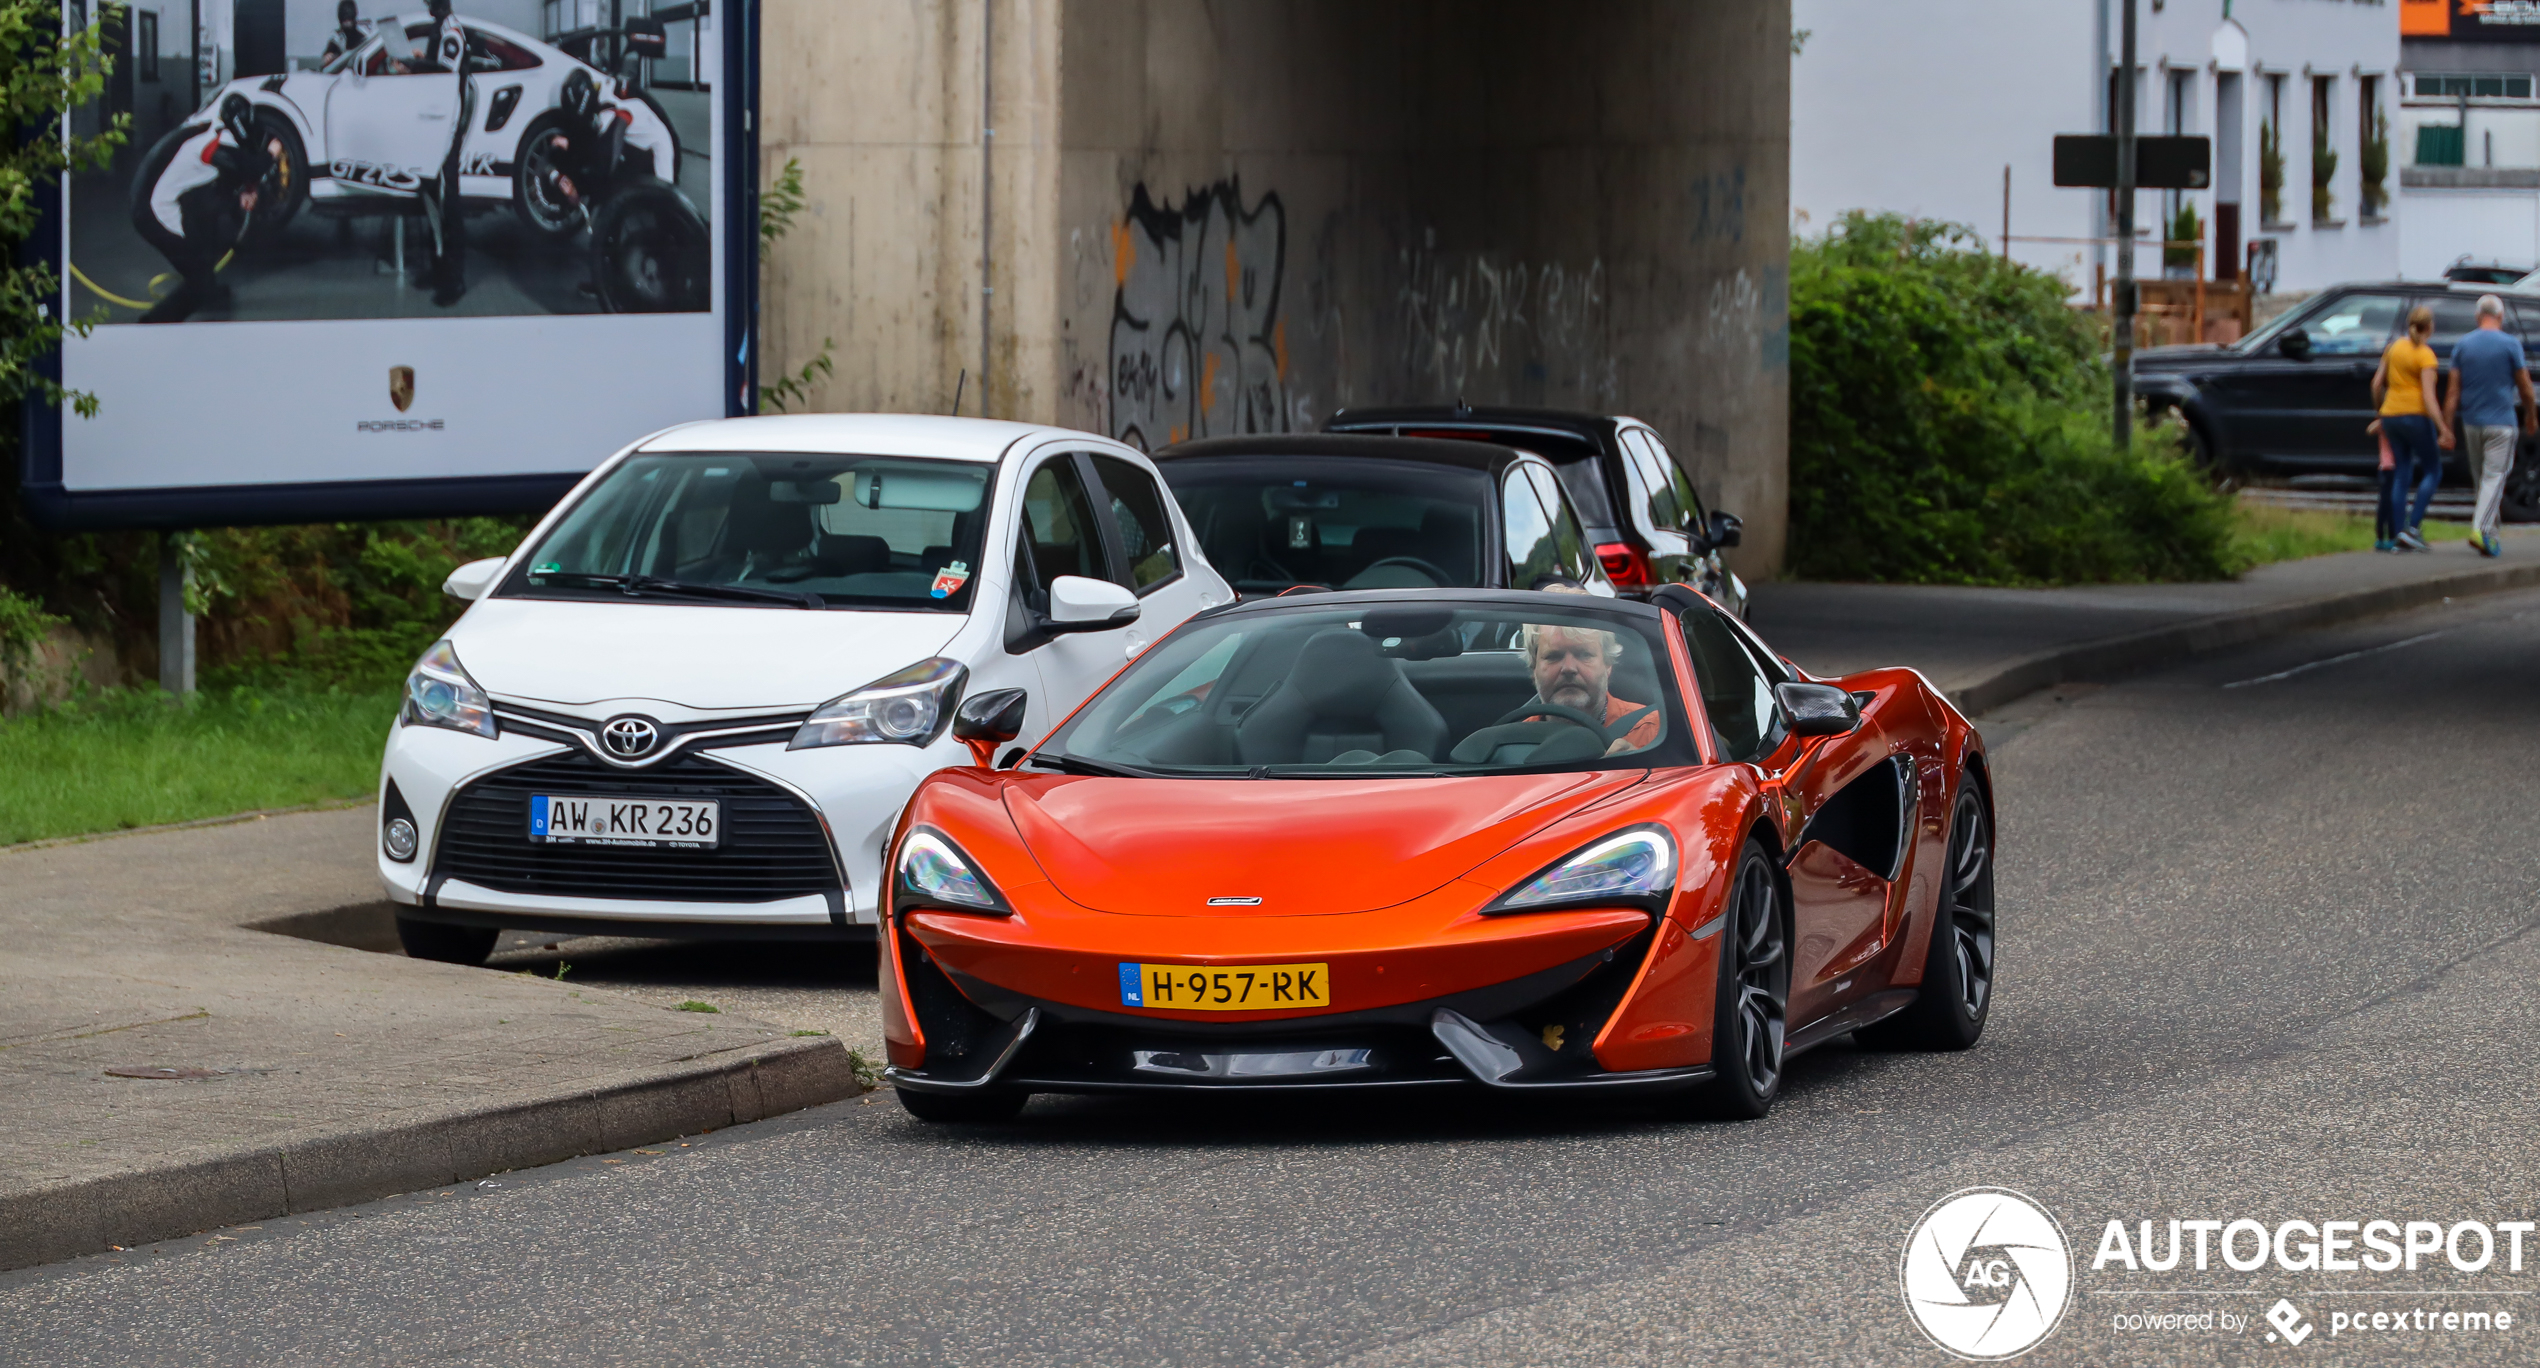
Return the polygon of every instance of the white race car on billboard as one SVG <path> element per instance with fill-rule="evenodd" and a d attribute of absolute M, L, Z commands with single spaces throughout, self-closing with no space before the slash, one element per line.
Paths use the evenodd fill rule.
<path fill-rule="evenodd" d="M 252 235 L 267 240 L 305 205 L 352 214 L 365 212 L 364 200 L 413 199 L 444 164 L 455 103 L 447 71 L 407 70 L 412 54 L 428 53 L 436 24 L 427 13 L 381 20 L 367 40 L 317 69 L 238 79 L 210 93 L 203 118 L 233 91 L 248 97 L 264 130 L 283 144 L 286 193 L 258 209 Z M 510 201 L 526 224 L 542 234 L 561 237 L 581 227 L 582 211 L 556 199 L 535 163 L 560 125 L 559 94 L 572 71 L 589 71 L 600 87 L 603 106 L 625 112 L 629 150 L 652 157 L 651 174 L 676 186 L 680 149 L 662 108 L 647 92 L 626 90 L 604 72 L 547 43 L 494 23 L 461 16 L 468 33 L 473 118 L 461 151 L 461 194 L 470 201 Z"/>

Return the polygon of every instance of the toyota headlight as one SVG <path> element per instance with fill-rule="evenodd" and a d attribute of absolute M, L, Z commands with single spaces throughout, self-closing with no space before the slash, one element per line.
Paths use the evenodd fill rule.
<path fill-rule="evenodd" d="M 1546 869 L 1484 910 L 1493 913 L 1529 911 L 1552 907 L 1615 903 L 1655 905 L 1673 889 L 1678 854 L 1670 836 L 1659 827 L 1644 827 L 1615 833 L 1592 843 Z"/>
<path fill-rule="evenodd" d="M 912 831 L 902 842 L 895 862 L 896 892 L 895 903 L 902 906 L 914 903 L 1005 914 L 1010 910 L 992 883 L 949 839 L 931 830 L 922 828 Z"/>
<path fill-rule="evenodd" d="M 851 744 L 895 743 L 925 746 L 936 739 L 949 719 L 966 676 L 966 668 L 957 661 L 940 657 L 924 660 L 831 701 L 814 711 L 789 742 L 788 750 Z"/>
<path fill-rule="evenodd" d="M 450 642 L 445 639 L 435 643 L 420 657 L 407 679 L 400 719 L 408 724 L 442 727 L 492 738 L 498 733 L 490 699 L 462 667 Z"/>

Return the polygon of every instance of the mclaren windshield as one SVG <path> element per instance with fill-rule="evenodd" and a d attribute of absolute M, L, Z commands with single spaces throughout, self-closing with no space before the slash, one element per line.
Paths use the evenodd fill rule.
<path fill-rule="evenodd" d="M 974 592 L 994 465 L 896 456 L 715 453 L 635 455 L 586 492 L 506 579 L 501 594 L 525 597 L 674 600 L 783 608 L 869 608 L 967 612 Z"/>
<path fill-rule="evenodd" d="M 1076 773 L 1174 777 L 1316 778 L 1642 767 L 1701 763 L 1662 633 L 1665 616 L 1654 609 L 1608 605 L 1580 594 L 1356 595 L 1347 603 L 1311 596 L 1194 621 L 1129 666 L 1030 757 L 1033 766 Z"/>

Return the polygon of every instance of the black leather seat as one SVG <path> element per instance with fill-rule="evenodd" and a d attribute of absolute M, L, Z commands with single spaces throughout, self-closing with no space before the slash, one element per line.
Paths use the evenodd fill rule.
<path fill-rule="evenodd" d="M 730 504 L 715 565 L 719 579 L 762 578 L 808 551 L 814 532 L 809 506 L 774 502 L 767 497 L 763 486 L 736 491 Z"/>
<path fill-rule="evenodd" d="M 1433 760 L 1447 740 L 1447 723 L 1405 677 L 1398 662 L 1383 656 L 1374 641 L 1353 629 L 1339 628 L 1319 632 L 1307 640 L 1284 680 L 1245 715 L 1235 731 L 1238 760 L 1244 764 L 1320 764 L 1349 751 L 1393 753 L 1408 751 Z"/>

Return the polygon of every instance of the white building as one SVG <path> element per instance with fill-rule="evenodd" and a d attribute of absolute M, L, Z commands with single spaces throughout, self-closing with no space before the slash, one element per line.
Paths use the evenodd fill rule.
<path fill-rule="evenodd" d="M 2431 278 L 2462 258 L 2486 264 L 2528 267 L 2540 265 L 2540 5 L 2492 6 L 2468 14 L 2449 0 L 2401 0 L 2403 95 L 2392 117 L 2393 144 L 2401 164 L 2402 270 L 2408 277 Z"/>
<path fill-rule="evenodd" d="M 2114 274 L 2113 249 L 2084 241 L 2114 234 L 2108 194 L 2052 186 L 2053 135 L 2112 131 L 2121 0 L 1793 0 L 1794 30 L 1806 33 L 1792 67 L 1791 202 L 1802 232 L 1817 231 L 1846 209 L 1865 208 L 1970 224 L 1999 251 L 2007 170 L 2010 249 L 2014 258 L 2063 273 L 2087 294 L 2097 267 Z M 2182 203 L 2194 205 L 2212 279 L 2235 279 L 2245 263 L 2272 255 L 2276 290 L 2314 289 L 2337 281 L 2396 277 L 2400 263 L 2397 138 L 2395 78 L 2401 63 L 2397 5 L 2393 0 L 2138 0 L 2137 131 L 2212 137 L 2214 186 L 2198 192 L 2141 191 L 2135 214 L 2140 243 L 2153 243 Z M 2274 195 L 2262 194 L 2262 146 L 2281 146 L 2282 184 Z M 2137 247 L 2137 275 L 2163 274 L 2158 246 Z M 2380 136 L 2381 180 L 2365 180 L 2368 142 Z"/>

